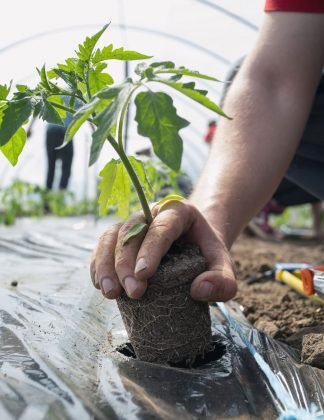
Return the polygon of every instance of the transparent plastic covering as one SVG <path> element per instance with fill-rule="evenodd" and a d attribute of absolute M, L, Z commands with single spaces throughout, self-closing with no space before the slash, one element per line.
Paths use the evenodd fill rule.
<path fill-rule="evenodd" d="M 41 68 L 45 64 L 48 69 L 74 55 L 78 44 L 110 22 L 109 28 L 100 41 L 100 47 L 112 43 L 116 47 L 123 47 L 154 56 L 153 61 L 170 60 L 181 66 L 213 76 L 223 81 L 231 65 L 250 50 L 255 40 L 263 15 L 264 0 L 250 0 L 246 3 L 239 0 L 166 0 L 160 1 L 142 0 L 95 0 L 81 8 L 79 0 L 56 0 L 49 11 L 39 0 L 20 1 L 10 0 L 2 4 L 2 15 L 10 18 L 3 19 L 0 26 L 0 84 L 25 84 L 33 86 L 39 81 L 35 67 Z M 197 180 L 208 156 L 209 148 L 203 139 L 206 134 L 208 122 L 212 119 L 218 120 L 218 115 L 173 90 L 165 89 L 172 96 L 179 115 L 192 123 L 181 131 L 184 149 L 182 168 L 193 181 Z M 38 119 L 33 126 L 32 134 L 17 165 L 13 169 L 0 152 L 0 187 L 6 187 L 17 177 L 25 181 L 44 185 L 46 170 L 45 123 Z M 98 174 L 109 158 L 117 156 L 108 143 L 103 148 L 103 152 L 96 165 L 88 168 L 89 153 L 91 141 L 91 129 L 86 123 L 76 134 L 74 140 L 74 156 L 69 189 L 80 198 L 95 197 Z M 136 110 L 133 102 L 129 108 L 129 122 L 127 132 L 127 153 L 132 154 L 151 145 L 150 140 L 137 134 L 137 124 L 134 120 Z M 108 70 L 113 76 L 116 84 L 122 81 L 127 73 L 132 78 L 137 61 L 130 61 L 127 66 L 122 62 L 110 61 Z M 215 83 L 196 79 L 196 87 L 209 90 L 209 97 L 218 103 L 224 83 Z M 162 85 L 153 89 L 164 90 Z"/>
<path fill-rule="evenodd" d="M 141 419 L 196 419 L 207 418 L 276 419 L 284 411 L 281 395 L 277 395 L 275 387 L 264 373 L 233 325 L 233 319 L 263 361 L 269 365 L 276 378 L 295 405 L 310 412 L 315 406 L 318 414 L 309 418 L 322 418 L 324 410 L 324 371 L 297 363 L 297 356 L 292 350 L 251 327 L 237 306 L 226 304 L 226 310 L 232 321 L 228 321 L 218 306 L 211 306 L 212 325 L 217 357 L 191 370 L 157 365 L 139 361 L 132 357 L 131 349 L 125 345 L 127 337 L 115 302 L 106 300 L 92 285 L 89 276 L 89 262 L 91 252 L 99 235 L 111 219 L 95 224 L 92 219 L 63 219 L 47 218 L 40 221 L 22 220 L 13 228 L 0 227 L 0 419 Z"/>

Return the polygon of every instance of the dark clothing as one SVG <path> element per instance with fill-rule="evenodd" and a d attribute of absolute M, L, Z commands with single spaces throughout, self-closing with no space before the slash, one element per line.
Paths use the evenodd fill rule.
<path fill-rule="evenodd" d="M 317 197 L 309 193 L 294 183 L 290 181 L 286 178 L 284 178 L 275 192 L 273 197 L 280 206 L 285 207 L 306 204 L 311 203 L 309 204 L 315 203 L 320 201 Z"/>
<path fill-rule="evenodd" d="M 295 156 L 290 166 L 286 175 L 287 179 L 295 183 L 320 199 L 324 201 L 324 76 L 323 74 L 318 86 L 311 111 L 299 146 Z"/>
<path fill-rule="evenodd" d="M 48 162 L 48 168 L 46 184 L 47 189 L 52 189 L 54 177 L 55 167 L 57 160 L 61 160 L 62 164 L 62 168 L 61 177 L 59 185 L 59 189 L 66 189 L 67 187 L 70 176 L 73 157 L 73 142 L 72 140 L 65 146 L 61 149 L 55 149 L 60 146 L 61 146 L 64 140 L 65 131 L 66 131 L 65 127 L 53 124 L 48 124 L 46 132 L 46 147 Z"/>
<path fill-rule="evenodd" d="M 324 200 L 324 73 L 323 73 L 317 89 L 312 107 L 302 138 L 292 161 L 285 176 L 285 178 L 296 186 L 296 192 L 299 188 L 304 189 L 306 194 L 317 197 L 317 200 Z M 232 66 L 227 76 L 225 87 L 222 93 L 221 102 L 221 107 L 230 86 L 243 62 L 244 56 Z"/>

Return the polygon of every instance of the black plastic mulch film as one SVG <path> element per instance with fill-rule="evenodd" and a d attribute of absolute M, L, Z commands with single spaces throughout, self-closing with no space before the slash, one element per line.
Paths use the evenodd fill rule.
<path fill-rule="evenodd" d="M 276 390 L 262 370 L 236 330 L 216 305 L 211 307 L 215 352 L 206 364 L 199 364 L 193 369 L 175 368 L 142 362 L 133 358 L 131 350 L 127 345 L 127 336 L 115 303 L 107 300 L 92 286 L 89 276 L 89 259 L 97 239 L 107 224 L 107 220 L 96 224 L 90 219 L 65 219 L 47 218 L 40 221 L 23 220 L 13 227 L 0 229 L 0 419 L 132 419 L 223 419 L 227 418 L 248 419 L 275 419 L 283 415 L 282 396 L 276 394 Z M 297 363 L 297 354 L 290 349 L 251 327 L 237 306 L 227 304 L 226 309 L 262 359 L 268 365 L 295 406 L 313 413 L 308 418 L 324 419 L 324 371 Z M 305 418 L 306 413 L 297 415 L 284 418 Z"/>

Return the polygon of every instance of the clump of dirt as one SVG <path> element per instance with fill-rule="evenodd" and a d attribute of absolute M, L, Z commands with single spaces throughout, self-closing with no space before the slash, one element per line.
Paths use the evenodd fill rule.
<path fill-rule="evenodd" d="M 203 355 L 211 350 L 211 322 L 208 304 L 193 300 L 190 295 L 190 289 L 193 279 L 206 270 L 206 262 L 197 247 L 183 244 L 174 244 L 171 249 L 161 262 L 160 266 L 154 276 L 149 280 L 149 284 L 146 292 L 142 298 L 137 300 L 132 300 L 124 293 L 117 301 L 128 335 L 137 357 L 141 360 L 151 362 L 174 365 L 184 362 L 189 368 L 199 355 Z"/>
<path fill-rule="evenodd" d="M 273 277 L 265 279 L 253 284 L 248 284 L 247 279 L 271 269 L 275 263 L 282 262 L 310 263 L 316 265 L 324 264 L 324 243 L 308 240 L 282 240 L 278 242 L 268 242 L 242 235 L 232 249 L 232 256 L 236 262 L 239 284 L 239 290 L 235 300 L 243 306 L 245 316 L 255 327 L 263 331 L 270 336 L 287 344 L 299 350 L 302 362 L 324 369 L 323 343 L 324 339 L 324 307 L 317 304 L 298 294 L 288 286 L 276 281 Z"/>
<path fill-rule="evenodd" d="M 316 367 L 323 368 L 324 364 L 324 334 L 317 334 L 311 333 L 313 334 L 308 334 L 303 337 L 302 342 L 302 347 L 301 358 L 302 362 L 309 364 Z"/>

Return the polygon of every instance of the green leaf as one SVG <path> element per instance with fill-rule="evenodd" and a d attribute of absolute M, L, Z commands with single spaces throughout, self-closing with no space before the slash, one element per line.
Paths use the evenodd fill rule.
<path fill-rule="evenodd" d="M 224 113 L 220 107 L 203 94 L 197 90 L 193 89 L 188 89 L 184 84 L 180 83 L 173 82 L 169 80 L 155 79 L 155 81 L 158 81 L 171 87 L 188 97 L 199 103 L 205 107 L 229 119 L 232 119 Z"/>
<path fill-rule="evenodd" d="M 77 51 L 77 56 L 82 60 L 87 62 L 90 61 L 94 48 L 99 39 L 103 33 L 107 28 L 110 24 L 106 24 L 101 30 L 91 37 L 86 37 L 85 41 L 81 44 L 79 46 L 79 51 Z"/>
<path fill-rule="evenodd" d="M 97 124 L 97 128 L 92 137 L 92 142 L 90 152 L 89 166 L 93 165 L 97 160 L 99 156 L 105 141 L 106 141 L 108 136 L 111 132 L 116 123 L 119 114 L 121 110 L 122 105 L 116 100 L 108 105 L 99 115 L 96 120 Z"/>
<path fill-rule="evenodd" d="M 99 174 L 102 178 L 99 188 L 101 192 L 99 198 L 99 209 L 100 215 L 105 215 L 111 206 L 117 206 L 116 215 L 123 219 L 127 218 L 129 212 L 129 208 L 131 188 L 131 182 L 126 170 L 120 160 L 115 160 L 113 159 L 107 164 Z"/>
<path fill-rule="evenodd" d="M 199 73 L 198 71 L 194 71 L 187 69 L 183 67 L 179 67 L 181 68 L 175 69 L 176 68 L 160 69 L 153 72 L 156 74 L 173 74 L 177 75 L 188 76 L 207 80 L 219 82 L 219 80 L 213 77 L 203 74 Z M 152 63 L 150 67 L 153 67 Z"/>
<path fill-rule="evenodd" d="M 58 112 L 54 106 L 45 98 L 43 98 L 40 103 L 41 105 L 39 112 L 39 115 L 41 118 L 49 123 L 51 123 L 59 125 L 64 126 L 64 123 Z"/>
<path fill-rule="evenodd" d="M 134 71 L 136 74 L 142 77 L 143 77 L 145 70 L 149 67 L 147 63 L 142 62 L 142 63 L 137 64 Z"/>
<path fill-rule="evenodd" d="M 77 74 L 73 71 L 69 71 L 57 68 L 52 70 L 68 85 L 72 92 L 74 92 L 77 90 L 78 84 L 78 79 Z"/>
<path fill-rule="evenodd" d="M 19 128 L 6 144 L 0 147 L 0 150 L 13 166 L 15 166 L 22 151 L 26 141 L 26 133 L 24 129 L 23 128 Z"/>
<path fill-rule="evenodd" d="M 26 92 L 28 90 L 28 86 L 27 85 L 17 84 L 16 87 L 17 90 L 22 93 Z"/>
<path fill-rule="evenodd" d="M 138 123 L 138 134 L 149 137 L 152 143 L 154 151 L 159 158 L 172 169 L 177 171 L 180 167 L 183 148 L 182 144 L 182 140 L 178 133 L 179 130 L 189 125 L 188 121 L 178 116 L 171 97 L 163 92 L 142 92 L 137 95 L 135 99 L 136 109 L 136 115 L 135 119 Z"/>
<path fill-rule="evenodd" d="M 92 95 L 96 94 L 98 92 L 109 85 L 113 84 L 114 81 L 110 74 L 102 72 L 100 69 L 95 69 L 91 68 L 90 70 L 89 68 L 89 76 L 88 82 L 89 80 L 89 86 L 91 94 Z"/>
<path fill-rule="evenodd" d="M 148 200 L 149 199 L 150 199 L 153 193 L 152 188 L 146 174 L 145 168 L 143 162 L 139 160 L 132 156 L 128 156 L 128 158 L 133 168 L 134 169 L 143 189 Z"/>
<path fill-rule="evenodd" d="M 65 135 L 64 144 L 65 144 L 70 140 L 71 140 L 80 127 L 95 110 L 99 103 L 99 99 L 95 99 L 95 100 L 82 106 L 73 116 L 72 120 L 67 129 Z"/>
<path fill-rule="evenodd" d="M 2 100 L 6 100 L 11 88 L 11 82 L 9 86 L 5 85 L 1 85 L 0 83 L 0 101 Z"/>
<path fill-rule="evenodd" d="M 129 50 L 124 50 L 123 46 L 122 48 L 113 49 L 113 45 L 111 44 L 101 50 L 97 49 L 91 61 L 95 64 L 102 61 L 111 60 L 122 60 L 127 61 L 145 59 L 151 58 L 152 56 L 145 55 L 141 53 L 135 51 Z"/>
<path fill-rule="evenodd" d="M 157 204 L 160 205 L 159 211 L 165 210 L 167 208 L 171 206 L 173 206 L 173 207 L 177 205 L 182 201 L 184 200 L 184 197 L 175 194 L 171 194 L 164 197 L 160 200 L 159 200 Z"/>
<path fill-rule="evenodd" d="M 90 166 L 95 163 L 99 156 L 101 150 L 105 141 L 116 125 L 119 115 L 124 104 L 134 84 L 127 82 L 125 82 L 122 86 L 115 100 L 108 105 L 98 116 L 96 119 L 97 128 L 93 135 L 93 139 L 90 152 L 90 160 L 89 164 Z"/>
<path fill-rule="evenodd" d="M 161 62 L 155 62 L 150 64 L 150 67 L 164 69 L 174 69 L 175 67 L 175 63 L 171 61 L 163 61 Z"/>
<path fill-rule="evenodd" d="M 123 246 L 127 244 L 128 241 L 132 238 L 137 236 L 143 232 L 148 230 L 148 224 L 144 223 L 138 223 L 136 224 L 135 224 L 128 230 L 126 234 L 122 240 L 122 244 Z"/>
<path fill-rule="evenodd" d="M 2 122 L 0 128 L 0 146 L 4 146 L 14 135 L 21 126 L 28 120 L 32 113 L 32 107 L 30 98 L 25 98 L 25 99 L 14 101 L 7 103 L 7 107 L 3 113 Z"/>
<path fill-rule="evenodd" d="M 3 121 L 4 112 L 7 107 L 7 104 L 6 103 L 2 103 L 1 105 L 0 103 L 0 126 L 1 128 L 2 119 Z"/>
<path fill-rule="evenodd" d="M 48 77 L 47 79 L 47 74 L 46 69 L 44 64 L 40 71 L 38 68 L 37 70 L 40 76 L 41 80 L 41 86 L 46 89 L 46 90 L 51 91 L 51 86 L 49 84 Z"/>
<path fill-rule="evenodd" d="M 50 98 L 49 97 L 51 103 L 57 104 L 62 106 L 66 106 L 62 96 L 60 95 L 51 95 Z M 56 111 L 62 120 L 63 120 L 66 118 L 67 112 L 63 109 L 58 108 L 54 107 Z"/>
<path fill-rule="evenodd" d="M 183 82 L 182 87 L 186 89 L 190 89 L 195 90 L 195 91 L 200 93 L 205 96 L 209 93 L 208 92 L 207 90 L 196 89 L 195 86 L 195 82 L 187 82 L 189 83 L 184 83 Z"/>
<path fill-rule="evenodd" d="M 118 96 L 121 91 L 125 88 L 125 84 L 123 83 L 119 85 L 116 85 L 103 89 L 96 94 L 97 97 L 104 99 L 113 99 Z"/>
<path fill-rule="evenodd" d="M 184 197 L 181 196 L 176 194 L 171 194 L 164 197 L 157 202 L 158 205 L 160 205 L 170 200 L 173 200 L 180 201 L 184 200 Z"/>

